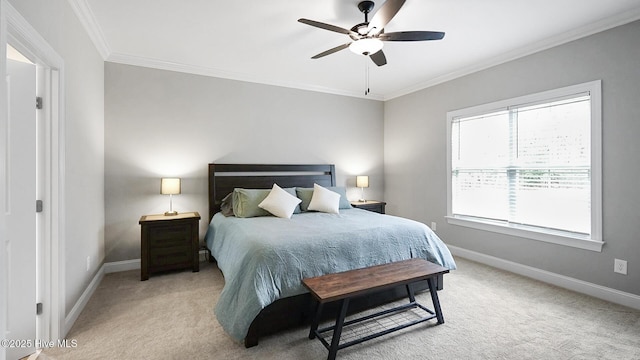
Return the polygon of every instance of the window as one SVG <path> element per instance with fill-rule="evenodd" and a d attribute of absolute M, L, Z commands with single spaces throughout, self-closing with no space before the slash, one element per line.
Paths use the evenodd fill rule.
<path fill-rule="evenodd" d="M 600 80 L 588 83 L 460 110 L 448 112 L 448 222 L 454 224 L 599 251 L 603 245 L 601 233 L 601 109 Z"/>

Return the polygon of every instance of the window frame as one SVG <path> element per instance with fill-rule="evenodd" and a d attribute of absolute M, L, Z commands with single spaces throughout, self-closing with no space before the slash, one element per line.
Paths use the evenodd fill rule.
<path fill-rule="evenodd" d="M 499 101 L 447 112 L 447 160 L 447 214 L 445 218 L 449 224 L 531 239 L 593 251 L 601 252 L 604 244 L 602 233 L 602 103 L 601 80 L 597 80 L 588 82 Z M 581 94 L 586 92 L 590 93 L 591 113 L 591 152 L 590 156 L 591 166 L 591 233 L 587 235 L 567 231 L 555 230 L 539 227 L 505 223 L 500 221 L 495 221 L 468 216 L 452 215 L 452 132 L 453 120 L 460 117 L 468 117 L 475 116 L 528 104 L 552 101 L 558 98 Z"/>

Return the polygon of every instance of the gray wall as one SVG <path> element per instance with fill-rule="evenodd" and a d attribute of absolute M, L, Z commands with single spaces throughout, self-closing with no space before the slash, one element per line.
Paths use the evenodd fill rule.
<path fill-rule="evenodd" d="M 438 233 L 448 244 L 634 294 L 640 294 L 640 192 L 638 182 L 640 175 L 640 64 L 640 22 L 634 22 L 507 63 L 385 102 L 385 197 L 390 212 L 425 222 L 436 221 Z M 603 102 L 603 223 L 605 244 L 601 253 L 578 249 L 446 224 L 444 217 L 446 213 L 446 112 L 452 110 L 585 82 L 602 78 Z M 625 276 L 613 272 L 614 257 L 627 260 L 629 275 Z"/>
<path fill-rule="evenodd" d="M 161 213 L 168 210 L 169 198 L 159 194 L 160 178 L 164 176 L 182 177 L 182 194 L 173 197 L 174 209 L 178 211 L 198 211 L 203 218 L 200 224 L 200 238 L 204 236 L 207 224 L 207 164 L 212 162 L 225 163 L 331 163 L 336 165 L 338 185 L 347 187 L 350 200 L 359 199 L 359 189 L 355 189 L 355 175 L 369 174 L 371 187 L 365 191 L 368 198 L 381 198 L 383 191 L 383 102 L 195 75 L 106 62 L 105 67 L 105 247 L 107 262 L 140 258 L 140 230 L 138 222 L 141 215 Z"/>
<path fill-rule="evenodd" d="M 104 68 L 102 59 L 66 0 L 9 0 L 12 5 L 52 47 L 64 60 L 64 71 L 65 127 L 63 136 L 65 141 L 63 154 L 64 160 L 65 195 L 64 202 L 66 207 L 65 220 L 65 274 L 64 272 L 66 313 L 69 312 L 102 264 L 104 259 L 104 239 L 103 235 L 104 213 Z M 86 268 L 86 259 L 89 255 L 92 260 L 89 272 Z"/>

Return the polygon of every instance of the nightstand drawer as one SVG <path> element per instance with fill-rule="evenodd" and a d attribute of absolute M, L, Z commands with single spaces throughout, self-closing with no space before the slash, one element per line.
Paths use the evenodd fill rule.
<path fill-rule="evenodd" d="M 192 235 L 192 227 L 188 224 L 177 226 L 155 226 L 149 228 L 149 235 L 153 242 L 153 247 L 156 248 L 183 246 L 191 243 Z"/>
<path fill-rule="evenodd" d="M 193 255 L 193 252 L 190 246 L 176 246 L 178 247 L 158 248 L 150 249 L 149 254 L 149 267 L 155 270 L 161 270 L 164 265 L 172 268 L 177 265 L 184 265 L 188 267 L 191 263 Z"/>

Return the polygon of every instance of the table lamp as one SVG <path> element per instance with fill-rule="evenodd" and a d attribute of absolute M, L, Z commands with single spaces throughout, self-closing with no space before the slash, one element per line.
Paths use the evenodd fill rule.
<path fill-rule="evenodd" d="M 364 188 L 368 188 L 369 186 L 369 177 L 367 176 L 357 176 L 356 179 L 356 186 L 361 188 L 361 197 L 360 202 L 367 202 L 364 198 Z"/>
<path fill-rule="evenodd" d="M 172 195 L 176 195 L 181 193 L 181 182 L 180 178 L 161 178 L 161 194 L 170 196 L 170 210 L 164 213 L 165 216 L 173 216 L 178 214 L 178 211 L 173 211 L 172 206 Z"/>

